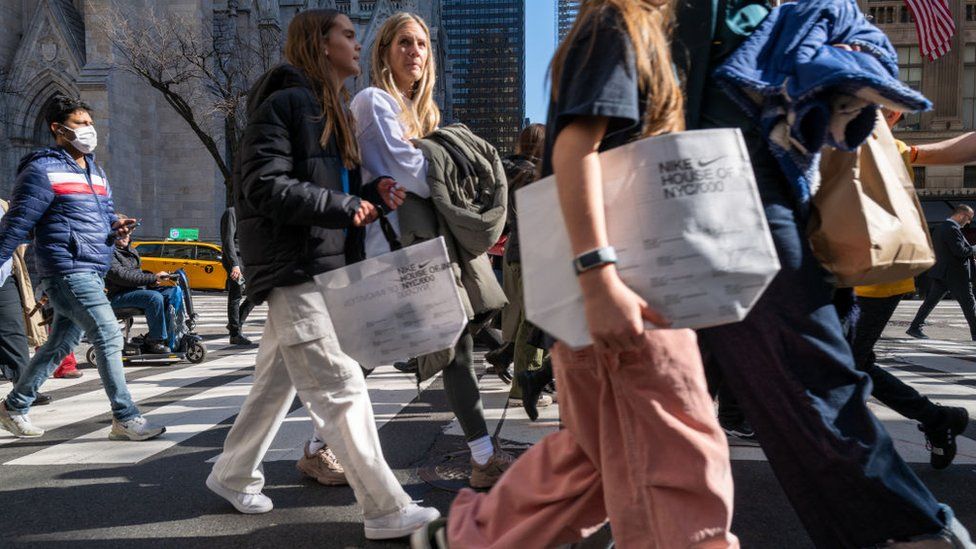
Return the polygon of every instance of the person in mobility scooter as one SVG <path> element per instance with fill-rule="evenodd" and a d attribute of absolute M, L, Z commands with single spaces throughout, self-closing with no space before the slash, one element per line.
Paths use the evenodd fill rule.
<path fill-rule="evenodd" d="M 186 276 L 182 271 L 152 273 L 141 271 L 141 261 L 137 251 L 130 244 L 130 237 L 117 239 L 111 267 L 106 277 L 106 286 L 111 304 L 118 318 L 125 323 L 124 332 L 126 343 L 122 359 L 127 362 L 142 361 L 177 361 L 184 358 L 194 363 L 201 363 L 206 353 L 201 338 L 192 332 L 195 317 L 192 306 L 192 298 Z M 145 314 L 150 332 L 144 336 L 129 338 L 133 316 Z M 175 281 L 176 286 L 160 286 L 164 281 Z"/>

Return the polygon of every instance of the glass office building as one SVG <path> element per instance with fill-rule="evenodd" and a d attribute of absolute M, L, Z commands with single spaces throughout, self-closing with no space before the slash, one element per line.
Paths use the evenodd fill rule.
<path fill-rule="evenodd" d="M 449 67 L 453 122 L 465 123 L 478 135 L 496 146 L 503 155 L 513 153 L 518 133 L 522 126 L 525 108 L 524 60 L 525 0 L 442 0 L 442 21 L 447 39 L 446 52 Z"/>
<path fill-rule="evenodd" d="M 561 43 L 571 28 L 578 14 L 581 2 L 581 0 L 557 0 L 557 16 L 556 21 L 557 29 L 557 44 Z"/>

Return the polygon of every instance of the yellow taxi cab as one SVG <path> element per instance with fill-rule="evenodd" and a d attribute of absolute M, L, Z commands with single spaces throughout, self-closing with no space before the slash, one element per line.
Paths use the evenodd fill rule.
<path fill-rule="evenodd" d="M 149 241 L 133 242 L 132 246 L 136 248 L 141 258 L 141 265 L 143 270 L 154 272 L 164 271 L 172 272 L 182 268 L 187 274 L 191 288 L 195 290 L 225 290 L 227 274 L 221 262 L 221 247 L 212 243 L 193 241 L 167 241 Z"/>

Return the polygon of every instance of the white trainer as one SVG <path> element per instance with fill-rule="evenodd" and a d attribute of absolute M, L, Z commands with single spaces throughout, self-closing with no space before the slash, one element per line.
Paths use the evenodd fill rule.
<path fill-rule="evenodd" d="M 410 503 L 402 509 L 386 515 L 364 521 L 365 531 L 365 538 L 372 540 L 394 539 L 407 536 L 440 517 L 440 513 L 437 509 L 430 507 L 421 507 L 414 503 Z"/>
<path fill-rule="evenodd" d="M 137 416 L 133 418 L 125 421 L 119 421 L 113 418 L 111 431 L 108 438 L 111 440 L 122 441 L 143 441 L 153 439 L 165 433 L 166 427 L 158 426 L 152 424 L 142 416 Z"/>
<path fill-rule="evenodd" d="M 206 480 L 206 485 L 211 491 L 225 499 L 232 504 L 237 511 L 244 514 L 261 514 L 269 512 L 273 509 L 273 501 L 262 493 L 254 494 L 250 494 L 231 490 L 221 485 L 211 473 Z"/>
<path fill-rule="evenodd" d="M 0 401 L 0 427 L 8 431 L 19 438 L 35 438 L 40 437 L 44 434 L 44 430 L 36 427 L 32 424 L 27 414 L 17 414 L 12 412 L 7 409 L 4 401 Z"/>

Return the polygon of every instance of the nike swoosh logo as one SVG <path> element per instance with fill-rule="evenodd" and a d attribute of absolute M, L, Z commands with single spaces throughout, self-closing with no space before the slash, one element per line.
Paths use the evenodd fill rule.
<path fill-rule="evenodd" d="M 428 261 L 421 264 L 418 264 L 417 268 L 420 269 L 424 269 L 427 265 L 431 263 L 431 261 Z"/>
<path fill-rule="evenodd" d="M 725 157 L 725 155 L 718 157 L 711 160 L 705 161 L 699 160 L 698 162 L 698 166 L 701 167 L 705 167 Z"/>

